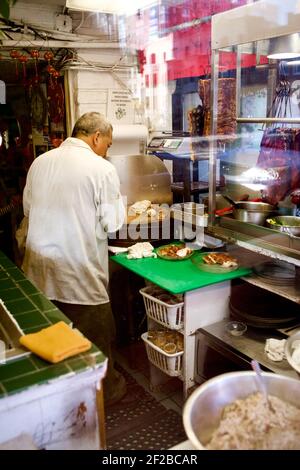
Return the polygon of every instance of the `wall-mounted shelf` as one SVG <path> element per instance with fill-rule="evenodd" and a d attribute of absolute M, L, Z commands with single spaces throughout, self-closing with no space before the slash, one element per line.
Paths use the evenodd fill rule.
<path fill-rule="evenodd" d="M 273 117 L 273 118 L 268 117 L 264 118 L 256 117 L 258 118 L 236 118 L 236 122 L 239 123 L 267 123 L 285 123 L 296 124 L 300 124 L 300 118 L 277 118 Z"/>

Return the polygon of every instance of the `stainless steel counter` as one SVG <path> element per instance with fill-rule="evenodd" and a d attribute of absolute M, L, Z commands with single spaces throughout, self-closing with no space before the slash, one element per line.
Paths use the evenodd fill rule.
<path fill-rule="evenodd" d="M 248 327 L 246 333 L 238 337 L 232 336 L 226 332 L 225 327 L 228 320 L 224 320 L 199 329 L 199 333 L 203 334 L 218 347 L 219 347 L 220 351 L 225 353 L 227 350 L 229 356 L 235 355 L 239 359 L 244 362 L 255 358 L 264 368 L 275 373 L 285 375 L 294 378 L 299 379 L 300 377 L 295 370 L 293 370 L 285 359 L 279 362 L 270 361 L 264 351 L 265 342 L 267 338 L 285 339 L 285 337 L 280 333 L 275 330 L 268 330 Z"/>

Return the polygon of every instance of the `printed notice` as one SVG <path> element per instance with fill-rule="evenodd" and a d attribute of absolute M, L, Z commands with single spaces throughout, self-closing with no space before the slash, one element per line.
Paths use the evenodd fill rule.
<path fill-rule="evenodd" d="M 123 124 L 133 124 L 134 120 L 134 106 L 131 93 L 125 90 L 109 90 L 108 97 L 108 101 L 107 116 L 110 121 L 114 123 Z"/>

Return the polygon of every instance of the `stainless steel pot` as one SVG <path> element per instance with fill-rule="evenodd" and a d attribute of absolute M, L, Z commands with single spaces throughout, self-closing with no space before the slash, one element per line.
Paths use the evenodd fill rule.
<path fill-rule="evenodd" d="M 267 220 L 267 226 L 272 229 L 278 231 L 292 235 L 298 237 L 300 237 L 300 217 L 292 216 L 275 216 L 277 217 L 272 217 L 272 220 L 276 223 L 269 223 Z"/>
<path fill-rule="evenodd" d="M 223 408 L 237 399 L 246 398 L 248 395 L 259 391 L 257 380 L 255 372 L 249 371 L 242 371 L 240 372 L 225 373 L 207 381 L 196 389 L 186 401 L 183 412 L 183 422 L 186 433 L 194 448 L 204 450 L 206 445 L 210 440 L 213 432 L 217 427 L 221 418 Z M 268 393 L 277 397 L 299 408 L 300 406 L 300 382 L 299 380 L 276 374 L 263 372 L 262 374 L 266 383 Z"/>
<path fill-rule="evenodd" d="M 233 215 L 235 219 L 245 222 L 260 225 L 264 225 L 266 219 L 276 208 L 272 205 L 267 203 L 246 201 L 239 201 L 241 202 L 236 202 L 233 208 Z"/>

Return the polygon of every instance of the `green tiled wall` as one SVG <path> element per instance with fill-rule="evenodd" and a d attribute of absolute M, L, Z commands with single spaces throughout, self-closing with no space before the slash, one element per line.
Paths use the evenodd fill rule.
<path fill-rule="evenodd" d="M 49 326 L 61 320 L 69 324 L 70 320 L 36 288 L 14 264 L 0 251 L 0 297 L 9 311 L 14 317 L 25 334 L 33 333 Z M 26 389 L 33 385 L 46 383 L 52 380 L 85 371 L 87 369 L 99 367 L 105 359 L 105 356 L 92 344 L 92 348 L 87 352 L 68 359 L 58 364 L 51 364 L 32 354 L 26 357 L 0 364 L 0 398 Z"/>

